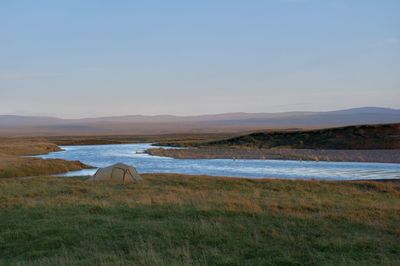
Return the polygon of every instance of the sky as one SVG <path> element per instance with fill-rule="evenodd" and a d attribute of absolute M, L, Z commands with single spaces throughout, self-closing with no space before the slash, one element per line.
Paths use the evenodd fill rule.
<path fill-rule="evenodd" d="M 162 1 L 48 0 L 0 1 L 0 114 L 45 115 L 69 118 L 142 114 L 146 115 L 165 114 L 188 115 L 235 112 L 323 111 L 365 106 L 400 107 L 400 0 L 242 0 Z"/>

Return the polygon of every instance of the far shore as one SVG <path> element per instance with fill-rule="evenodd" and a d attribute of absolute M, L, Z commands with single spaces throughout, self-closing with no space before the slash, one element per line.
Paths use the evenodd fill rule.
<path fill-rule="evenodd" d="M 280 149 L 228 148 L 208 148 L 199 147 L 201 148 L 173 149 L 155 148 L 149 149 L 145 152 L 151 155 L 169 157 L 177 159 L 252 159 L 275 160 L 292 160 L 315 161 L 355 162 L 386 163 L 400 163 L 400 150 L 324 150 L 302 149 Z"/>

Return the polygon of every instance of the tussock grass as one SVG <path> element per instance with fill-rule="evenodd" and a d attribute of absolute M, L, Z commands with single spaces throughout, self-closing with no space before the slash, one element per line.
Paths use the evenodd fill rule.
<path fill-rule="evenodd" d="M 107 183 L 86 183 L 80 178 L 60 178 L 40 177 L 26 180 L 16 179 L 0 179 L 0 264 L 39 265 L 89 264 L 108 265 L 135 264 L 148 265 L 238 265 L 295 264 L 333 265 L 374 264 L 396 265 L 400 259 L 400 187 L 394 183 L 356 182 L 322 182 L 314 181 L 252 180 L 176 175 L 146 174 L 142 182 L 126 185 Z"/>

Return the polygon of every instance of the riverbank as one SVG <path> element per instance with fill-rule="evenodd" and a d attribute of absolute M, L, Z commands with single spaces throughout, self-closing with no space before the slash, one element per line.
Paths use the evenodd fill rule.
<path fill-rule="evenodd" d="M 146 151 L 147 154 L 158 156 L 169 157 L 177 159 L 251 159 L 274 160 L 292 160 L 315 161 L 357 162 L 397 163 L 400 163 L 400 150 L 322 150 L 300 149 L 275 149 L 235 148 L 213 147 L 200 147 L 198 148 L 174 149 L 153 148 Z"/>
<path fill-rule="evenodd" d="M 46 159 L 27 157 L 26 156 L 46 154 L 50 152 L 61 151 L 60 147 L 53 143 L 48 142 L 44 140 L 20 139 L 6 139 L 0 139 L 0 178 L 24 177 L 29 176 L 48 175 L 64 173 L 70 171 L 74 171 L 92 168 L 78 161 L 68 161 L 60 159 Z"/>
<path fill-rule="evenodd" d="M 400 219 L 400 186 L 390 182 L 385 183 L 371 182 L 335 182 L 235 179 L 197 176 L 145 174 L 143 182 L 127 185 L 104 183 L 89 184 L 78 178 L 39 177 L 26 180 L 14 179 L 0 179 L 0 264 L 60 265 L 67 264 L 130 264 L 153 265 L 191 264 L 200 265 L 231 264 L 301 264 L 332 265 L 345 264 L 350 265 L 382 264 L 395 265 L 400 259 L 399 227 Z"/>

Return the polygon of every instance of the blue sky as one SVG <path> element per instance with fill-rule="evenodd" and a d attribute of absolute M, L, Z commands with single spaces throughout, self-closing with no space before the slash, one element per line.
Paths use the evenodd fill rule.
<path fill-rule="evenodd" d="M 330 110 L 363 106 L 382 106 L 400 108 L 400 0 L 324 0 L 206 1 L 76 1 L 32 1 L 0 1 L 0 114 L 35 114 L 68 117 L 138 114 L 198 114 L 232 112 L 270 112 L 300 110 Z"/>

